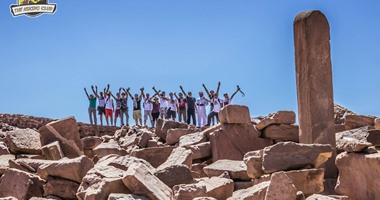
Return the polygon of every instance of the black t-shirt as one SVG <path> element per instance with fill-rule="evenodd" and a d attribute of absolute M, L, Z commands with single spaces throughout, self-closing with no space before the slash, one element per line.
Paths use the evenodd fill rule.
<path fill-rule="evenodd" d="M 133 110 L 135 111 L 136 110 L 141 110 L 141 99 L 136 100 L 134 99 L 133 98 L 134 104 Z"/>
<path fill-rule="evenodd" d="M 187 97 L 189 96 L 186 97 L 187 101 L 188 109 L 194 109 L 196 100 L 194 97 Z"/>

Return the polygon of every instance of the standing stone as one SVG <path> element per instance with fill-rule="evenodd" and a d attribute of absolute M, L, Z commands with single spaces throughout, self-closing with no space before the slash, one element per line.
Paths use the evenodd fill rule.
<path fill-rule="evenodd" d="M 330 30 L 328 22 L 326 18 L 322 12 L 315 10 L 302 12 L 296 16 L 294 23 L 294 37 L 296 61 L 297 94 L 298 100 L 298 109 L 300 142 L 310 144 L 314 143 L 329 144 L 333 147 L 333 157 L 326 163 L 326 177 L 337 177 L 337 169 L 334 162 L 336 156 L 335 143 L 334 114 L 334 107 L 332 77 L 332 69 L 330 53 Z"/>

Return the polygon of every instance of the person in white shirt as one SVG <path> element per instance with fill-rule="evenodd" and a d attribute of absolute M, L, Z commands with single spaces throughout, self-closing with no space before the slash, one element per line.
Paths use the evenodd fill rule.
<path fill-rule="evenodd" d="M 98 99 L 98 105 L 97 109 L 100 120 L 100 123 L 102 127 L 103 125 L 103 115 L 105 115 L 105 98 L 104 94 L 107 94 L 109 90 L 109 83 L 107 87 L 107 88 L 104 89 L 104 93 L 102 92 L 101 91 L 98 96 L 98 87 L 96 85 L 94 90 L 94 86 L 91 86 L 93 92 Z"/>
<path fill-rule="evenodd" d="M 199 97 L 196 102 L 197 108 L 198 123 L 198 127 L 202 127 L 207 124 L 206 105 L 207 107 L 208 103 L 209 100 L 205 98 L 203 92 L 199 92 Z"/>
<path fill-rule="evenodd" d="M 221 109 L 223 106 L 223 100 L 219 98 L 218 97 L 218 93 L 214 93 L 214 95 L 212 99 L 208 101 L 214 105 L 213 108 L 213 110 L 209 113 L 208 118 L 207 126 L 211 126 L 210 125 L 212 118 L 216 117 L 217 122 L 219 122 L 218 114 Z"/>
<path fill-rule="evenodd" d="M 236 91 L 233 93 L 231 97 L 229 97 L 228 93 L 224 93 L 224 95 L 223 95 L 225 99 L 224 100 L 223 106 L 227 106 L 227 105 L 231 104 L 233 97 L 240 91 L 240 87 L 238 87 Z"/>
<path fill-rule="evenodd" d="M 160 95 L 159 93 L 160 92 L 156 90 L 154 86 L 152 89 L 157 93 L 155 94 L 159 96 L 160 106 L 160 118 L 165 119 L 167 118 L 168 102 L 169 99 L 165 96 L 165 91 L 162 91 Z"/>
<path fill-rule="evenodd" d="M 108 91 L 107 96 L 105 100 L 105 114 L 107 126 L 109 126 L 109 117 L 111 121 L 111 126 L 113 126 L 113 112 L 114 108 L 113 99 L 111 97 L 111 92 L 109 92 Z"/>
<path fill-rule="evenodd" d="M 143 103 L 144 113 L 144 127 L 146 124 L 146 122 L 149 116 L 149 120 L 151 121 L 151 127 L 154 127 L 153 116 L 152 117 L 153 104 L 155 102 L 151 100 L 156 96 L 156 94 L 151 97 L 150 96 L 149 92 L 148 94 L 147 92 L 145 95 L 144 90 L 142 90 L 143 99 L 144 99 Z"/>
<path fill-rule="evenodd" d="M 178 108 L 178 103 L 177 99 L 175 99 L 173 94 L 171 91 L 169 94 L 168 105 L 167 118 L 169 119 L 171 118 L 174 122 L 176 119 L 176 115 Z"/>

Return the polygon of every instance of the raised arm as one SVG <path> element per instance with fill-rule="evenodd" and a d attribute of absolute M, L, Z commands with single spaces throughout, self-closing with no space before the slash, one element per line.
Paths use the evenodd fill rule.
<path fill-rule="evenodd" d="M 140 100 L 144 97 L 145 100 L 144 87 L 143 87 L 140 89 L 141 93 L 139 99 L 140 97 Z"/>
<path fill-rule="evenodd" d="M 134 99 L 130 92 L 128 91 L 130 91 L 130 87 L 129 86 L 127 90 L 126 91 L 126 92 L 130 97 L 132 100 Z"/>
<path fill-rule="evenodd" d="M 182 86 L 180 86 L 180 88 L 183 93 L 187 98 L 188 96 L 186 92 L 185 92 Z"/>
<path fill-rule="evenodd" d="M 85 87 L 84 90 L 88 99 L 90 99 L 89 95 Z"/>
<path fill-rule="evenodd" d="M 210 94 L 206 86 L 204 85 L 206 84 L 202 84 L 203 88 L 204 88 L 207 95 L 210 96 Z"/>
<path fill-rule="evenodd" d="M 159 95 L 159 93 L 154 86 L 152 88 L 156 94 L 157 95 Z"/>
<path fill-rule="evenodd" d="M 121 92 L 123 88 L 121 87 L 120 86 L 118 93 L 121 94 Z"/>
<path fill-rule="evenodd" d="M 216 92 L 218 94 L 219 94 L 220 86 L 221 86 L 221 82 L 218 82 L 218 86 Z"/>
<path fill-rule="evenodd" d="M 108 84 L 106 89 L 105 94 L 107 94 L 109 92 L 110 84 Z"/>
<path fill-rule="evenodd" d="M 99 97 L 97 91 L 97 86 L 94 87 L 96 88 L 95 90 L 93 85 L 92 84 L 91 88 L 93 92 L 97 98 Z"/>
<path fill-rule="evenodd" d="M 174 93 L 174 97 L 175 95 L 176 99 L 179 99 L 175 91 Z"/>
<path fill-rule="evenodd" d="M 109 92 L 112 97 L 116 100 L 117 98 L 111 93 L 113 92 Z"/>
<path fill-rule="evenodd" d="M 150 99 L 152 99 L 156 96 L 160 94 L 158 93 L 162 91 L 160 90 L 154 94 Z"/>
<path fill-rule="evenodd" d="M 240 87 L 237 88 L 237 89 L 232 95 L 230 99 L 232 100 L 234 96 L 238 93 L 239 90 L 240 92 Z"/>

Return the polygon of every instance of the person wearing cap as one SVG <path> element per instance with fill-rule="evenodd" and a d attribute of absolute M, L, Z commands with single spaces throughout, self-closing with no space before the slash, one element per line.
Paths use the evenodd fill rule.
<path fill-rule="evenodd" d="M 177 99 L 174 98 L 174 95 L 171 91 L 169 94 L 168 105 L 167 118 L 169 119 L 171 118 L 174 122 L 176 119 L 176 115 L 178 108 L 178 104 Z"/>
<path fill-rule="evenodd" d="M 203 92 L 199 92 L 199 97 L 196 102 L 197 107 L 198 125 L 199 128 L 205 126 L 207 124 L 207 120 L 206 107 L 208 104 L 208 102 L 209 100 L 205 98 Z"/>
<path fill-rule="evenodd" d="M 196 126 L 196 119 L 195 115 L 196 111 L 196 99 L 192 96 L 192 92 L 189 91 L 188 93 L 185 92 L 182 86 L 180 86 L 180 88 L 182 92 L 186 97 L 187 111 L 187 124 L 190 124 L 191 119 L 194 126 L 195 124 Z"/>
<path fill-rule="evenodd" d="M 97 125 L 96 110 L 96 101 L 97 99 L 93 94 L 89 95 L 85 87 L 84 90 L 89 101 L 89 105 L 88 112 L 91 125 L 95 124 L 96 125 Z"/>

